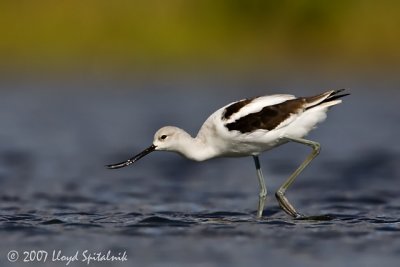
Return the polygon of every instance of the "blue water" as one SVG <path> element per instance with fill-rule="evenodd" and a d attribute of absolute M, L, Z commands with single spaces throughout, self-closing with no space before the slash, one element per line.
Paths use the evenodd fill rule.
<path fill-rule="evenodd" d="M 150 145 L 155 131 L 163 125 L 177 125 L 194 134 L 208 115 L 221 106 L 238 99 L 256 95 L 282 92 L 282 90 L 264 90 L 261 85 L 248 90 L 195 86 L 189 89 L 184 85 L 176 86 L 114 85 L 104 86 L 99 90 L 94 84 L 77 84 L 22 86 L 4 85 L 0 93 L 0 238 L 0 262 L 2 266 L 66 266 L 63 261 L 23 262 L 24 251 L 42 250 L 50 254 L 57 250 L 68 256 L 86 250 L 105 253 L 109 250 L 116 254 L 126 252 L 128 262 L 107 262 L 102 266 L 275 266 L 395 266 L 400 259 L 400 147 L 398 143 L 400 113 L 398 109 L 399 92 L 395 90 L 378 90 L 355 84 L 351 96 L 345 98 L 343 104 L 333 108 L 328 117 L 308 138 L 321 142 L 323 152 L 301 175 L 286 194 L 299 212 L 315 217 L 305 220 L 294 220 L 279 209 L 273 193 L 309 152 L 309 148 L 294 144 L 288 144 L 262 155 L 261 162 L 269 191 L 264 217 L 260 220 L 255 219 L 258 189 L 252 158 L 218 159 L 196 164 L 171 153 L 153 153 L 129 168 L 113 171 L 105 169 L 103 165 L 124 160 Z M 303 87 L 285 92 L 300 95 L 311 95 L 323 90 Z M 20 258 L 14 263 L 8 262 L 7 255 L 10 250 L 18 251 Z M 84 261 L 74 261 L 69 266 L 88 266 Z"/>

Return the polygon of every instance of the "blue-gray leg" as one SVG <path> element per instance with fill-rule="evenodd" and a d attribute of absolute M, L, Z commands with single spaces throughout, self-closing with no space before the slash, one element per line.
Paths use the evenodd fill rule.
<path fill-rule="evenodd" d="M 296 211 L 294 207 L 290 203 L 284 194 L 289 187 L 294 181 L 295 179 L 313 159 L 319 154 L 320 150 L 320 144 L 316 142 L 300 138 L 284 137 L 285 140 L 294 142 L 306 145 L 312 147 L 312 152 L 305 160 L 281 186 L 276 193 L 276 197 L 282 209 L 288 214 L 296 218 L 302 217 L 302 215 Z"/>
<path fill-rule="evenodd" d="M 261 168 L 258 156 L 253 156 L 254 162 L 256 167 L 257 175 L 260 187 L 259 198 L 257 214 L 257 217 L 261 219 L 262 215 L 264 208 L 266 198 L 267 194 L 267 190 Z"/>

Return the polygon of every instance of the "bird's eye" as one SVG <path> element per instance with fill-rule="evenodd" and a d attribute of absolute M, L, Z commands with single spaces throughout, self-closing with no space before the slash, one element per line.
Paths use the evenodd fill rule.
<path fill-rule="evenodd" d="M 162 140 L 165 140 L 167 137 L 167 135 L 163 135 L 159 138 Z"/>

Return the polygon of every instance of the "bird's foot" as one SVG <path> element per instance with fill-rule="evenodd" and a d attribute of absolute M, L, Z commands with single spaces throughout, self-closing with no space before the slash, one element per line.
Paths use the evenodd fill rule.
<path fill-rule="evenodd" d="M 298 213 L 295 209 L 290 203 L 286 197 L 285 198 L 284 192 L 278 191 L 275 195 L 281 208 L 289 215 L 297 219 L 304 217 L 306 217 L 302 214 Z"/>

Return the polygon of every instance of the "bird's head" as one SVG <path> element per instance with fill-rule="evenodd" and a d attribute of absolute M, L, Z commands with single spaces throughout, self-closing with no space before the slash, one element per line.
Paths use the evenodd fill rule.
<path fill-rule="evenodd" d="M 186 132 L 179 128 L 172 126 L 165 126 L 157 131 L 154 136 L 153 143 L 154 146 L 156 147 L 155 150 L 166 151 L 173 151 L 177 152 L 182 144 L 182 140 L 184 140 L 188 135 Z"/>
<path fill-rule="evenodd" d="M 179 152 L 183 144 L 182 141 L 186 138 L 190 137 L 190 135 L 181 129 L 176 127 L 170 126 L 165 126 L 157 131 L 154 136 L 153 144 L 138 154 L 131 158 L 126 161 L 114 164 L 106 165 L 110 169 L 115 169 L 124 167 L 129 166 L 148 154 L 154 151 L 170 151 Z"/>

